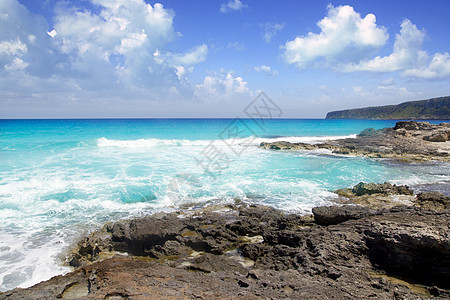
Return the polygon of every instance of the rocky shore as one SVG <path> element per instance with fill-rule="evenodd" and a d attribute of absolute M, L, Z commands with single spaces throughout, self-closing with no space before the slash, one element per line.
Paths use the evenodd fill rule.
<path fill-rule="evenodd" d="M 402 193 L 414 198 L 409 206 L 397 206 L 376 210 L 365 206 L 349 205 L 313 208 L 313 216 L 290 215 L 268 207 L 248 205 L 240 202 L 224 206 L 210 206 L 200 209 L 189 209 L 173 213 L 165 213 L 107 224 L 78 243 L 68 258 L 68 263 L 77 268 L 74 272 L 56 277 L 27 289 L 15 289 L 0 295 L 0 299 L 226 299 L 372 299 L 448 299 L 450 295 L 450 220 L 449 197 L 438 193 L 424 193 L 414 197 L 407 186 L 380 185 L 360 183 L 347 193 L 349 201 L 358 197 L 390 196 Z M 429 203 L 434 203 L 439 210 L 424 209 Z"/>
<path fill-rule="evenodd" d="M 360 182 L 351 189 L 337 189 L 336 206 L 315 207 L 309 216 L 289 214 L 265 206 L 256 206 L 236 200 L 234 204 L 181 209 L 172 213 L 162 213 L 110 223 L 81 240 L 68 254 L 66 263 L 74 268 L 73 272 L 53 278 L 26 289 L 16 289 L 0 294 L 0 299 L 302 299 L 450 299 L 450 196 L 435 192 L 414 193 L 408 186 L 399 186 L 388 183 L 377 184 Z M 336 154 L 394 158 L 409 161 L 438 160 L 449 161 L 450 124 L 431 125 L 427 122 L 398 122 L 395 127 L 381 130 L 365 130 L 355 139 L 347 139 L 313 145 L 300 143 L 262 143 L 260 147 L 276 150 L 306 150 L 327 149 Z"/>
<path fill-rule="evenodd" d="M 363 131 L 355 138 L 336 140 L 318 144 L 296 143 L 285 142 L 261 143 L 260 147 L 273 150 L 315 150 L 324 149 L 329 151 L 334 154 L 358 156 L 364 156 L 374 158 L 392 158 L 408 162 L 411 161 L 427 161 L 431 160 L 446 161 L 450 161 L 450 123 L 442 123 L 438 125 L 434 125 L 427 122 L 405 121 L 399 121 L 394 128 L 388 128 L 377 130 L 370 128 Z"/>

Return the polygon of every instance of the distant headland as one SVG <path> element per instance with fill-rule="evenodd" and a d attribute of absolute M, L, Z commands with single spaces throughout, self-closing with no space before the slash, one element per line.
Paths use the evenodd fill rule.
<path fill-rule="evenodd" d="M 404 119 L 427 120 L 450 120 L 450 96 L 433 98 L 427 100 L 411 101 L 406 102 L 396 105 L 391 105 L 371 107 L 334 111 L 327 113 L 326 119 Z"/>

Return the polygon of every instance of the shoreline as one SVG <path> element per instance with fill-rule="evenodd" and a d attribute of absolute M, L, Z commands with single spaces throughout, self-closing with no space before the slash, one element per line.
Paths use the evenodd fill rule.
<path fill-rule="evenodd" d="M 392 159 L 405 162 L 446 161 L 450 161 L 450 123 L 442 123 L 438 125 L 431 124 L 427 122 L 405 121 L 396 122 L 396 127 L 377 130 L 371 128 L 365 129 L 355 138 L 351 138 L 329 141 L 322 143 L 313 144 L 303 143 L 293 143 L 284 141 L 267 143 L 263 142 L 260 144 L 260 148 L 271 150 L 282 150 L 331 151 L 329 153 L 346 156 L 362 156 L 372 158 L 383 158 Z"/>
<path fill-rule="evenodd" d="M 104 227 L 90 234 L 79 242 L 67 260 L 76 270 L 25 289 L 16 289 L 0 294 L 0 299 L 19 299 L 23 297 L 75 299 L 79 298 L 100 299 L 116 296 L 120 299 L 145 299 L 151 297 L 165 297 L 172 299 L 187 297 L 249 299 L 290 297 L 311 299 L 376 297 L 384 299 L 419 299 L 426 298 L 445 299 L 450 296 L 450 261 L 450 207 L 435 207 L 443 199 L 449 205 L 449 199 L 429 192 L 420 200 L 418 196 L 411 206 L 395 206 L 378 209 L 362 204 L 341 205 L 313 208 L 313 216 L 289 214 L 272 208 L 238 202 L 227 205 L 214 205 L 169 213 L 157 213 L 153 215 L 107 223 Z M 359 184 L 353 190 L 372 199 L 400 194 L 412 196 L 409 187 L 381 184 Z"/>
<path fill-rule="evenodd" d="M 18 299 L 32 295 L 35 299 L 58 298 L 68 299 L 116 297 L 141 299 L 156 294 L 163 296 L 186 297 L 250 298 L 317 297 L 357 298 L 364 289 L 365 297 L 378 295 L 382 298 L 396 299 L 437 297 L 444 299 L 450 296 L 450 288 L 442 279 L 450 281 L 450 244 L 448 195 L 430 192 L 415 195 L 409 187 L 384 184 L 360 183 L 352 189 L 335 190 L 334 206 L 313 208 L 313 215 L 296 215 L 264 206 L 245 203 L 239 200 L 229 204 L 201 203 L 185 209 L 181 207 L 174 212 L 164 212 L 112 222 L 84 237 L 72 250 L 66 261 L 75 271 L 48 280 L 26 289 L 17 288 L 0 294 L 0 299 Z M 450 124 L 431 125 L 423 122 L 405 121 L 397 123 L 397 128 L 364 131 L 354 139 L 337 140 L 320 144 L 290 143 L 286 142 L 262 143 L 260 147 L 272 150 L 311 150 L 323 149 L 345 157 L 351 155 L 393 160 L 402 163 L 423 163 L 437 161 L 450 162 L 447 147 L 450 136 Z M 424 259 L 432 269 L 424 268 L 418 253 L 432 253 Z M 400 269 L 388 262 L 379 260 L 386 255 L 401 265 Z M 145 278 L 153 278 L 158 285 L 149 287 Z M 400 232 L 407 237 L 407 241 L 395 239 Z M 439 266 L 433 259 L 436 254 L 444 263 Z M 409 259 L 405 267 L 402 255 L 406 251 Z M 115 274 L 124 281 L 109 281 Z M 359 286 L 350 284 L 353 278 L 357 279 Z M 441 141 L 427 140 L 437 136 Z M 167 284 L 170 280 L 176 288 Z M 373 229 L 374 222 L 380 225 Z"/>

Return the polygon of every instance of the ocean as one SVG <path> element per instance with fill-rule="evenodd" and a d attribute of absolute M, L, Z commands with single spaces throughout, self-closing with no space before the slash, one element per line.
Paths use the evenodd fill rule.
<path fill-rule="evenodd" d="M 327 152 L 273 151 L 257 148 L 260 143 L 280 140 L 315 143 L 325 140 L 356 136 L 362 129 L 392 127 L 396 120 L 330 120 L 288 119 L 256 120 L 238 119 L 137 119 L 65 120 L 0 120 L 0 290 L 4 291 L 17 287 L 26 287 L 71 270 L 61 264 L 66 250 L 83 235 L 102 226 L 105 222 L 163 211 L 171 211 L 181 207 L 211 203 L 228 203 L 238 199 L 250 203 L 269 205 L 289 212 L 308 213 L 313 206 L 329 204 L 336 196 L 332 191 L 339 188 L 351 187 L 361 181 L 406 184 L 418 189 L 424 184 L 447 185 L 450 179 L 450 163 L 431 163 L 401 164 L 388 160 L 332 155 Z"/>

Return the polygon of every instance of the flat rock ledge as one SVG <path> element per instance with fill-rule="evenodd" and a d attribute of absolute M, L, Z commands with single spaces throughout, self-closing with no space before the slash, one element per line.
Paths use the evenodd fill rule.
<path fill-rule="evenodd" d="M 108 224 L 81 240 L 68 258 L 68 262 L 76 268 L 74 272 L 53 278 L 27 289 L 16 289 L 0 294 L 0 299 L 284 299 L 429 299 L 448 299 L 450 295 L 450 214 L 413 207 L 397 206 L 389 209 L 373 210 L 354 206 L 322 207 L 313 210 L 315 218 L 286 214 L 271 208 L 259 206 L 240 204 L 160 214 Z"/>
<path fill-rule="evenodd" d="M 310 151 L 325 150 L 332 154 L 358 156 L 363 156 L 373 158 L 389 158 L 407 162 L 416 161 L 428 161 L 432 160 L 443 161 L 450 161 L 450 123 L 442 123 L 438 125 L 434 125 L 427 122 L 405 121 L 401 121 L 396 123 L 395 127 L 378 130 L 371 128 L 365 129 L 355 138 L 344 139 L 315 144 L 299 143 L 292 143 L 283 141 L 270 143 L 262 142 L 260 145 L 261 148 L 273 150 L 303 150 Z"/>
<path fill-rule="evenodd" d="M 360 182 L 352 188 L 339 189 L 334 191 L 339 197 L 333 201 L 339 204 L 355 204 L 360 206 L 355 206 L 354 210 L 365 208 L 376 209 L 391 208 L 395 206 L 402 205 L 412 206 L 428 210 L 444 212 L 450 212 L 450 197 L 436 191 L 432 191 L 422 192 L 415 195 L 413 190 L 408 185 L 393 185 L 387 182 L 383 183 L 370 183 Z"/>

